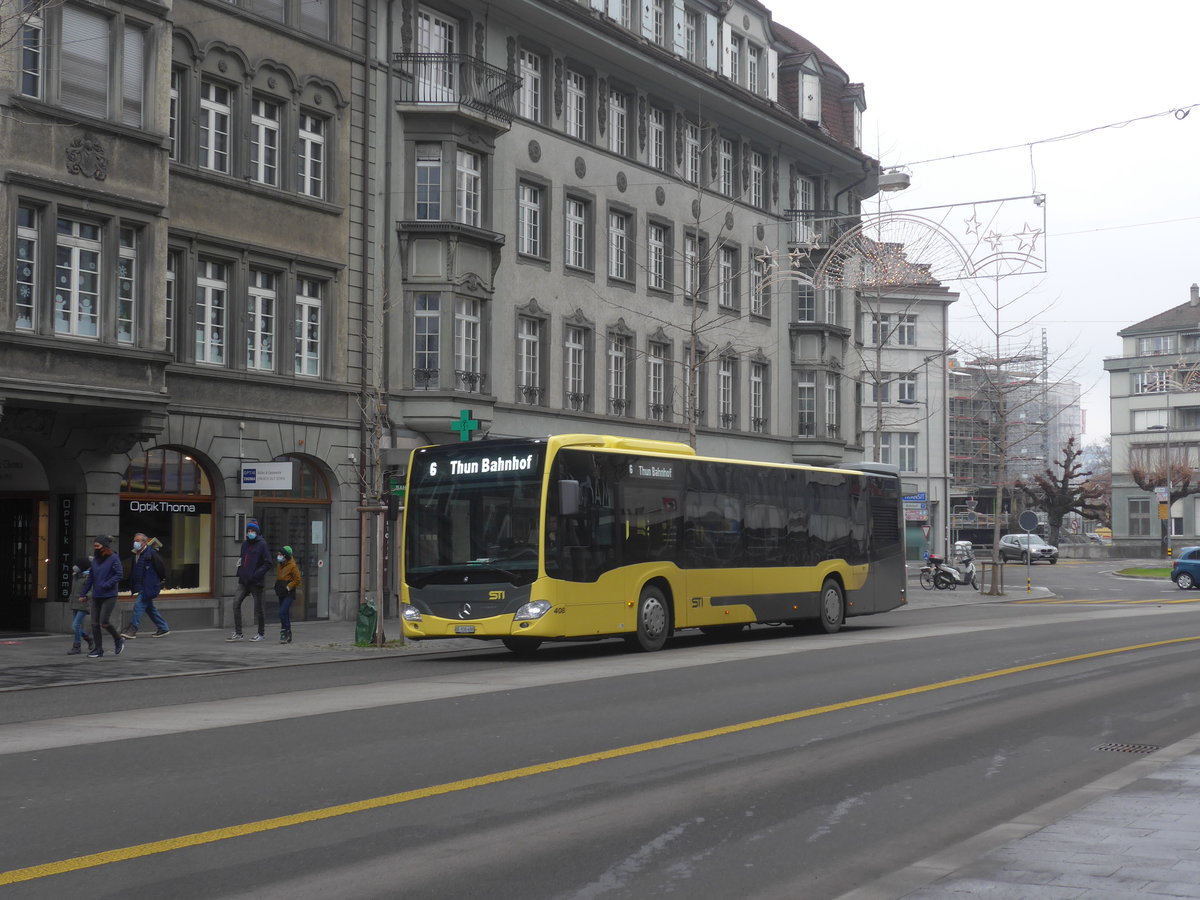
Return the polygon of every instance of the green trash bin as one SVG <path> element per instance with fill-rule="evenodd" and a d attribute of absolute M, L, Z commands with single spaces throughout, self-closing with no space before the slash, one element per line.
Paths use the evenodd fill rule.
<path fill-rule="evenodd" d="M 362 603 L 359 608 L 356 627 L 356 643 L 373 643 L 376 631 L 377 609 L 372 603 Z"/>

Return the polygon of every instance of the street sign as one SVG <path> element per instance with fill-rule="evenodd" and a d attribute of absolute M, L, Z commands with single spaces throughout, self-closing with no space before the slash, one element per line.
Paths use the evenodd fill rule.
<path fill-rule="evenodd" d="M 930 525 L 926 524 L 921 526 L 924 538 L 927 540 L 929 539 L 931 529 Z"/>
<path fill-rule="evenodd" d="M 1032 510 L 1025 510 L 1020 515 L 1018 519 L 1019 527 L 1028 532 L 1034 531 L 1039 523 L 1037 514 Z"/>
<path fill-rule="evenodd" d="M 923 502 L 927 501 L 927 496 L 926 491 L 903 496 L 903 500 L 907 502 Z"/>

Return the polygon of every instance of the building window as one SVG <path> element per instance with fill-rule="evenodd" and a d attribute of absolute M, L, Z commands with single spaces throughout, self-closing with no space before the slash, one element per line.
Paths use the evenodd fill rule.
<path fill-rule="evenodd" d="M 440 388 L 440 343 L 441 321 L 440 299 L 437 294 L 417 293 L 414 299 L 414 388 L 434 390 Z"/>
<path fill-rule="evenodd" d="M 722 247 L 718 259 L 718 276 L 719 280 L 718 301 L 720 306 L 728 308 L 736 308 L 738 304 L 739 285 L 738 268 L 738 251 L 734 248 Z"/>
<path fill-rule="evenodd" d="M 1169 334 L 1137 338 L 1137 356 L 1172 354 L 1176 352 L 1176 336 Z"/>
<path fill-rule="evenodd" d="M 737 417 L 735 411 L 736 381 L 736 360 L 730 357 L 723 357 L 719 360 L 718 369 L 718 411 L 720 419 L 720 427 L 727 429 L 737 428 Z"/>
<path fill-rule="evenodd" d="M 871 344 L 876 345 L 883 345 L 888 343 L 891 332 L 891 314 L 875 314 L 871 319 Z"/>
<path fill-rule="evenodd" d="M 688 9 L 685 13 L 685 19 L 684 30 L 685 34 L 684 43 L 685 54 L 687 59 L 698 64 L 703 64 L 703 30 L 699 12 Z"/>
<path fill-rule="evenodd" d="M 483 389 L 481 358 L 481 319 L 480 300 L 458 296 L 455 300 L 455 374 L 461 388 L 473 392 Z"/>
<path fill-rule="evenodd" d="M 134 228 L 125 226 L 118 229 L 119 249 L 117 271 L 117 330 L 116 335 L 118 343 L 133 344 L 135 337 L 138 266 L 138 233 Z"/>
<path fill-rule="evenodd" d="M 661 108 L 651 107 L 649 115 L 649 163 L 652 168 L 658 171 L 666 171 L 667 165 L 667 112 Z"/>
<path fill-rule="evenodd" d="M 325 199 L 326 167 L 325 158 L 326 120 L 307 113 L 301 113 L 299 117 L 298 192 L 317 199 Z"/>
<path fill-rule="evenodd" d="M 803 282 L 797 282 L 797 298 L 796 321 L 804 323 L 816 323 L 816 292 L 811 283 Z"/>
<path fill-rule="evenodd" d="M 274 371 L 274 350 L 277 290 L 275 274 L 261 270 L 251 269 L 247 313 L 247 368 L 251 370 Z"/>
<path fill-rule="evenodd" d="M 587 140 L 587 84 L 585 76 L 579 72 L 568 70 L 566 74 L 566 105 L 565 110 L 567 134 L 579 140 Z"/>
<path fill-rule="evenodd" d="M 586 342 L 587 332 L 585 328 L 577 326 L 568 326 L 565 333 L 564 360 L 565 382 L 565 398 L 567 409 L 584 410 L 587 406 L 586 352 L 587 348 Z"/>
<path fill-rule="evenodd" d="M 542 188 L 521 182 L 519 189 L 518 249 L 520 253 L 531 256 L 541 256 L 542 246 L 541 217 Z"/>
<path fill-rule="evenodd" d="M 169 99 L 169 159 L 178 161 L 180 104 L 180 84 L 182 75 L 179 69 L 172 69 L 170 78 Z"/>
<path fill-rule="evenodd" d="M 616 90 L 610 90 L 609 96 L 608 149 L 612 152 L 621 156 L 627 155 L 627 130 L 628 96 Z"/>
<path fill-rule="evenodd" d="M 1167 429 L 1170 425 L 1167 409 L 1152 409 L 1150 410 L 1133 410 L 1132 415 L 1132 431 L 1139 432 L 1151 429 Z"/>
<path fill-rule="evenodd" d="M 519 74 L 521 78 L 519 97 L 519 116 L 534 122 L 540 123 L 542 119 L 542 96 L 543 62 L 541 57 L 527 50 L 521 49 L 519 56 Z"/>
<path fill-rule="evenodd" d="M 684 176 L 686 181 L 693 184 L 698 184 L 700 179 L 701 155 L 700 126 L 695 123 L 688 122 L 685 127 L 685 171 Z"/>
<path fill-rule="evenodd" d="M 701 246 L 700 239 L 695 235 L 687 233 L 684 237 L 683 270 L 684 286 L 684 295 L 697 300 L 702 289 L 701 269 Z"/>
<path fill-rule="evenodd" d="M 752 315 L 765 316 L 769 314 L 769 287 L 767 277 L 767 261 L 762 255 L 756 255 L 753 260 L 751 271 L 751 284 L 750 311 Z"/>
<path fill-rule="evenodd" d="M 749 162 L 749 202 L 756 208 L 764 208 L 764 182 L 765 158 L 763 153 L 756 151 L 751 151 Z"/>
<path fill-rule="evenodd" d="M 825 323 L 835 325 L 840 324 L 838 300 L 838 293 L 835 289 L 825 288 L 822 291 L 824 296 L 825 306 Z"/>
<path fill-rule="evenodd" d="M 1150 535 L 1150 508 L 1151 504 L 1149 498 L 1138 498 L 1130 497 L 1128 503 L 1129 537 L 1146 537 Z"/>
<path fill-rule="evenodd" d="M 667 345 L 655 342 L 649 345 L 649 353 L 647 358 L 648 412 L 649 418 L 659 421 L 666 420 L 669 409 L 667 401 Z"/>
<path fill-rule="evenodd" d="M 726 196 L 734 196 L 734 148 L 733 141 L 728 139 L 721 139 L 719 143 L 719 192 Z"/>
<path fill-rule="evenodd" d="M 896 382 L 897 388 L 897 400 L 900 402 L 917 402 L 917 380 L 915 375 L 905 375 L 899 377 Z"/>
<path fill-rule="evenodd" d="M 209 170 L 224 173 L 230 172 L 229 152 L 231 109 L 231 95 L 229 89 L 207 80 L 202 82 L 200 95 L 199 150 L 199 167 Z"/>
<path fill-rule="evenodd" d="M 633 0 L 618 0 L 619 8 L 619 21 L 621 25 L 627 29 L 634 30 L 634 5 Z"/>
<path fill-rule="evenodd" d="M 914 433 L 895 433 L 897 444 L 897 464 L 902 472 L 917 472 L 917 451 L 918 435 Z"/>
<path fill-rule="evenodd" d="M 838 437 L 840 430 L 840 404 L 839 392 L 840 380 L 838 374 L 828 370 L 825 374 L 825 418 L 826 434 L 831 437 Z"/>
<path fill-rule="evenodd" d="M 1170 392 L 1174 386 L 1171 372 L 1156 370 L 1149 370 L 1141 372 L 1133 373 L 1133 388 L 1135 394 Z"/>
<path fill-rule="evenodd" d="M 228 283 L 227 267 L 224 263 L 201 259 L 197 268 L 197 287 L 195 317 L 195 362 L 216 365 L 225 365 L 226 323 Z"/>
<path fill-rule="evenodd" d="M 683 369 L 686 374 L 689 401 L 687 405 L 689 420 L 698 424 L 705 424 L 707 400 L 704 363 L 708 352 L 697 347 L 695 341 L 691 340 L 685 345 L 683 355 Z"/>
<path fill-rule="evenodd" d="M 763 94 L 763 86 L 761 82 L 762 60 L 762 48 L 750 43 L 747 50 L 747 87 L 750 92 L 757 94 Z"/>
<path fill-rule="evenodd" d="M 481 226 L 481 159 L 478 154 L 460 149 L 457 153 L 456 210 L 456 222 L 476 227 Z"/>
<path fill-rule="evenodd" d="M 896 340 L 896 344 L 907 346 L 914 346 L 917 344 L 916 329 L 916 323 L 917 319 L 916 315 L 899 315 L 897 318 L 897 324 L 895 332 Z"/>
<path fill-rule="evenodd" d="M 586 201 L 568 197 L 565 202 L 565 266 L 577 269 L 586 269 L 588 265 L 588 241 L 587 237 L 588 209 Z"/>
<path fill-rule="evenodd" d="M 872 373 L 867 377 L 871 378 L 871 403 L 890 403 L 890 388 L 893 376 L 891 372 L 879 372 L 877 373 Z"/>
<path fill-rule="evenodd" d="M 540 405 L 542 400 L 541 369 L 541 323 L 538 319 L 523 316 L 518 318 L 517 380 L 518 400 L 531 405 Z"/>
<path fill-rule="evenodd" d="M 424 143 L 416 145 L 415 152 L 416 159 L 415 182 L 415 218 L 419 221 L 441 221 L 442 170 L 440 145 Z"/>
<path fill-rule="evenodd" d="M 300 375 L 317 376 L 321 374 L 321 344 L 323 283 L 315 279 L 300 276 L 297 280 L 297 294 L 295 304 L 295 373 Z"/>
<path fill-rule="evenodd" d="M 55 333 L 85 337 L 98 337 L 101 260 L 101 228 L 97 224 L 60 217 L 57 222 L 55 277 Z"/>
<path fill-rule="evenodd" d="M 62 5 L 61 10 L 61 69 L 59 81 L 59 101 L 63 107 L 82 114 L 98 118 L 108 118 L 119 110 L 118 118 L 123 124 L 138 128 L 142 126 L 145 88 L 146 30 L 115 17 L 108 17 L 74 5 Z M 115 48 L 113 29 L 118 29 L 120 44 L 120 66 L 114 66 L 113 52 Z M 110 91 L 114 102 L 110 103 Z"/>
<path fill-rule="evenodd" d="M 36 98 L 42 98 L 43 45 L 44 23 L 39 13 L 44 5 L 36 0 L 24 0 L 23 7 L 24 21 L 21 34 L 22 62 L 21 92 L 25 95 Z"/>
<path fill-rule="evenodd" d="M 666 46 L 666 21 L 665 0 L 651 0 L 651 33 L 653 42 L 660 47 Z"/>
<path fill-rule="evenodd" d="M 798 371 L 796 376 L 797 428 L 797 435 L 803 437 L 816 437 L 816 372 L 809 370 Z"/>
<path fill-rule="evenodd" d="M 750 374 L 750 400 L 751 430 L 756 433 L 764 433 L 767 427 L 766 406 L 766 396 L 768 372 L 766 363 L 751 363 Z"/>
<path fill-rule="evenodd" d="M 165 350 L 170 353 L 175 353 L 175 336 L 177 301 L 178 294 L 177 279 L 180 266 L 179 260 L 180 256 L 179 252 L 171 250 L 166 254 L 165 307 L 164 325 L 165 333 Z"/>
<path fill-rule="evenodd" d="M 737 35 L 730 35 L 729 46 L 729 69 L 728 74 L 731 80 L 737 83 L 741 83 L 741 74 L 743 50 L 743 39 Z"/>
<path fill-rule="evenodd" d="M 279 127 L 281 104 L 255 97 L 252 103 L 251 130 L 251 178 L 260 183 L 271 186 L 279 186 L 278 167 Z"/>
<path fill-rule="evenodd" d="M 610 212 L 608 216 L 609 230 L 608 275 L 613 278 L 624 280 L 628 279 L 629 273 L 629 251 L 628 242 L 629 216 L 623 213 L 615 212 Z"/>
<path fill-rule="evenodd" d="M 417 78 L 418 102 L 437 103 L 452 102 L 456 96 L 457 65 L 452 58 L 456 51 L 456 23 L 429 9 L 420 8 L 417 15 L 417 52 L 422 55 L 418 68 Z"/>
<path fill-rule="evenodd" d="M 619 335 L 610 335 L 608 343 L 608 404 L 610 413 L 617 416 L 627 416 L 631 411 L 629 407 L 627 378 L 628 372 L 628 339 Z"/>
<path fill-rule="evenodd" d="M 667 251 L 670 239 L 668 228 L 660 224 L 650 223 L 648 231 L 647 279 L 649 288 L 663 290 L 667 288 Z"/>
<path fill-rule="evenodd" d="M 797 175 L 793 184 L 793 190 L 797 205 L 796 214 L 792 221 L 793 230 L 792 237 L 792 243 L 803 244 L 811 243 L 815 237 L 814 224 L 816 216 L 815 203 L 815 186 L 812 178 Z"/>
<path fill-rule="evenodd" d="M 330 11 L 331 7 L 330 0 L 303 0 L 299 5 L 299 13 L 298 28 L 305 33 L 324 40 L 329 40 L 331 31 Z"/>
<path fill-rule="evenodd" d="M 15 314 L 15 327 L 20 330 L 35 330 L 37 325 L 37 281 L 39 234 L 39 214 L 37 209 L 21 204 L 18 208 L 17 227 L 15 286 L 14 310 Z"/>

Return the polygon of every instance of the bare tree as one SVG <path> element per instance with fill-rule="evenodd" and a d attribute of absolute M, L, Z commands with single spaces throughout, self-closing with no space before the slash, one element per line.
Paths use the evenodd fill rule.
<path fill-rule="evenodd" d="M 1101 501 L 1104 489 L 1089 480 L 1093 474 L 1089 469 L 1085 471 L 1081 459 L 1083 452 L 1076 444 L 1073 435 L 1062 448 L 1062 457 L 1054 462 L 1054 467 L 1047 467 L 1044 472 L 1016 482 L 1015 491 L 1029 500 L 1035 507 L 1046 511 L 1050 544 L 1058 544 L 1062 522 L 1067 514 L 1076 513 L 1086 519 L 1097 521 L 1103 520 L 1105 506 Z"/>

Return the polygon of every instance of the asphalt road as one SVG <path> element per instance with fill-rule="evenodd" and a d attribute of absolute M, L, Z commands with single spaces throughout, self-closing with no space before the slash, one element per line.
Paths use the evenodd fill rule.
<path fill-rule="evenodd" d="M 632 654 L 616 643 L 546 646 L 533 661 L 486 650 L 0 694 L 0 873 L 44 867 L 2 890 L 7 897 L 236 898 L 640 898 L 672 895 L 707 898 L 832 898 L 864 885 L 1110 773 L 1129 761 L 1102 745 L 1165 745 L 1200 732 L 1195 686 L 1200 648 L 1200 593 L 1105 575 L 1115 565 L 1066 562 L 1033 570 L 1058 596 L 1026 601 L 1016 591 L 1000 602 L 969 595 L 853 622 L 838 635 L 802 635 L 764 627 L 731 642 L 682 636 L 661 654 Z"/>

